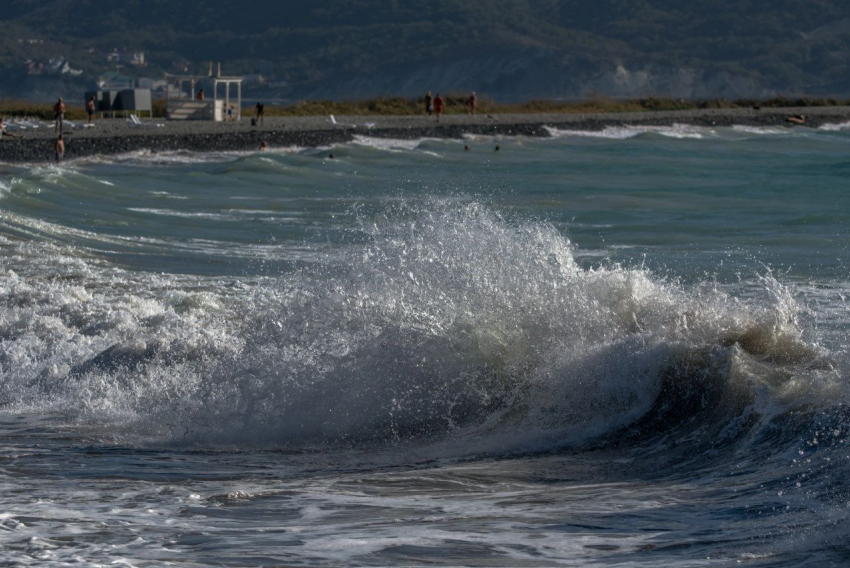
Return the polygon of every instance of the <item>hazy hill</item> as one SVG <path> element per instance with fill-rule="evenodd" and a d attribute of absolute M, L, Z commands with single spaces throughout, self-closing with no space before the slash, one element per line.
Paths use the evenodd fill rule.
<path fill-rule="evenodd" d="M 221 61 L 225 73 L 261 74 L 270 84 L 249 86 L 249 94 L 266 98 L 356 98 L 385 94 L 417 95 L 428 89 L 446 91 L 475 91 L 504 100 L 538 97 L 578 98 L 589 95 L 624 96 L 658 95 L 692 97 L 789 94 L 850 95 L 850 5 L 844 0 L 718 0 L 689 4 L 676 0 L 492 0 L 486 1 L 424 0 L 258 0 L 244 5 L 222 0 L 128 0 L 114 4 L 90 0 L 17 0 L 0 10 L 0 72 L 0 95 L 51 98 L 60 90 L 70 96 L 90 86 L 97 76 L 117 66 L 106 58 L 113 51 L 145 53 L 147 67 L 122 63 L 121 73 L 158 78 L 175 65 L 187 64 L 192 72 L 205 72 L 209 61 Z M 38 65 L 62 56 L 70 70 L 40 71 Z M 35 62 L 35 72 L 24 63 Z"/>

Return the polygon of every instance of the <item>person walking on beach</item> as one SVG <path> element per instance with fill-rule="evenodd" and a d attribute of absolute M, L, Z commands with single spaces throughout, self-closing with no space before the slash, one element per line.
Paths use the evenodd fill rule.
<path fill-rule="evenodd" d="M 428 90 L 424 98 L 425 111 L 428 116 L 432 116 L 433 108 L 432 104 L 433 102 L 433 98 L 430 90 Z"/>
<path fill-rule="evenodd" d="M 86 108 L 88 115 L 88 124 L 92 126 L 93 115 L 95 111 L 95 97 L 92 95 L 87 103 Z"/>
<path fill-rule="evenodd" d="M 473 91 L 470 95 L 468 101 L 469 112 L 473 117 L 475 114 L 477 102 L 477 94 Z"/>
<path fill-rule="evenodd" d="M 60 133 L 55 143 L 54 149 L 55 151 L 55 159 L 57 163 L 61 162 L 64 158 L 65 151 L 65 147 L 63 139 L 63 135 Z"/>
<path fill-rule="evenodd" d="M 439 122 L 444 109 L 444 100 L 438 92 L 434 99 L 433 104 L 435 115 L 436 113 L 437 122 Z"/>
<path fill-rule="evenodd" d="M 262 126 L 264 121 L 264 106 L 262 102 L 258 102 L 256 106 L 256 124 Z"/>
<path fill-rule="evenodd" d="M 64 113 L 65 115 L 66 108 L 65 104 L 62 98 L 60 97 L 55 105 L 53 109 L 56 121 L 55 126 L 55 131 L 61 134 L 63 131 Z"/>

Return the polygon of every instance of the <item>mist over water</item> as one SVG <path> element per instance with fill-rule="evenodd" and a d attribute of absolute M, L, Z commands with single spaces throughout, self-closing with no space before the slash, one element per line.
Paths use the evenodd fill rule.
<path fill-rule="evenodd" d="M 282 149 L 260 154 L 141 154 L 81 160 L 61 166 L 0 166 L 0 473 L 6 488 L 0 522 L 3 561 L 165 563 L 405 565 L 415 564 L 532 566 L 562 564 L 712 565 L 741 561 L 764 566 L 847 563 L 848 467 L 848 187 L 850 136 L 836 124 L 822 130 L 672 127 L 579 133 L 552 129 L 551 139 L 384 140 L 364 137 L 331 149 Z"/>

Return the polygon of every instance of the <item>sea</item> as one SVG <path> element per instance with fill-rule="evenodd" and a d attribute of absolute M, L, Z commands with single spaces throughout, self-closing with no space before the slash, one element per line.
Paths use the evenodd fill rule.
<path fill-rule="evenodd" d="M 321 148 L 279 148 L 243 153 L 140 152 L 46 164 L 0 164 L 0 564 L 7 566 L 848 566 L 850 556 L 850 123 L 803 127 L 619 127 L 590 132 L 549 128 L 549 138 L 497 137 L 397 140 L 359 135 L 352 142 Z"/>

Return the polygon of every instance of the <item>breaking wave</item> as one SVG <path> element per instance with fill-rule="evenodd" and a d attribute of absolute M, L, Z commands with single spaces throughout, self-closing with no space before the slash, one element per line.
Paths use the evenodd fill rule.
<path fill-rule="evenodd" d="M 400 203 L 392 214 L 363 221 L 343 256 L 277 278 L 225 279 L 124 272 L 65 254 L 59 245 L 2 243 L 20 262 L 0 275 L 0 403 L 6 410 L 52 412 L 100 434 L 161 443 L 210 445 L 225 444 L 302 448 L 320 445 L 421 441 L 458 443 L 466 451 L 523 451 L 602 443 L 624 436 L 653 437 L 685 424 L 709 430 L 713 436 L 738 436 L 804 405 L 819 407 L 846 396 L 834 356 L 808 336 L 792 293 L 769 274 L 759 278 L 759 293 L 740 298 L 709 280 L 689 287 L 641 269 L 613 265 L 579 266 L 572 242 L 547 223 L 508 219 L 478 203 L 445 202 L 422 209 Z M 24 273 L 29 261 L 55 265 L 51 278 L 35 278 Z"/>
<path fill-rule="evenodd" d="M 621 139 L 635 138 L 642 135 L 651 134 L 680 139 L 699 139 L 717 137 L 715 129 L 683 124 L 675 124 L 671 126 L 654 126 L 650 125 L 644 126 L 635 125 L 625 126 L 609 126 L 599 130 L 576 130 L 562 129 L 546 126 L 544 127 L 551 137 L 558 138 L 578 137 L 586 138 Z"/>

